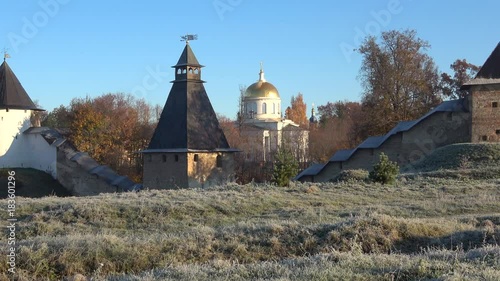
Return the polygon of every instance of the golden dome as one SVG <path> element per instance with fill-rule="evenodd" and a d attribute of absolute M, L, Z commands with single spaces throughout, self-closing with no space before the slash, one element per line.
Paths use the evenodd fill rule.
<path fill-rule="evenodd" d="M 279 98 L 279 94 L 278 91 L 275 86 L 268 82 L 267 82 L 260 81 L 253 84 L 248 87 L 245 93 L 245 97 L 254 98 Z"/>
<path fill-rule="evenodd" d="M 248 87 L 245 93 L 245 97 L 254 98 L 280 98 L 277 88 L 273 85 L 265 80 L 264 76 L 264 72 L 262 66 L 262 62 L 261 64 L 261 69 L 259 75 L 259 81 L 253 84 Z"/>

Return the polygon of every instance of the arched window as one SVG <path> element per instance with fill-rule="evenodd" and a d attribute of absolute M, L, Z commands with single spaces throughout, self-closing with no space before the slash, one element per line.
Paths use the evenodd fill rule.
<path fill-rule="evenodd" d="M 267 107 L 266 103 L 263 103 L 262 106 L 262 114 L 267 114 Z"/>
<path fill-rule="evenodd" d="M 182 68 L 182 74 L 186 74 L 187 72 L 188 71 L 184 68 L 183 70 Z"/>
<path fill-rule="evenodd" d="M 189 73 L 193 74 L 191 73 L 193 73 L 193 68 L 189 68 Z"/>
<path fill-rule="evenodd" d="M 273 108 L 272 113 L 275 114 L 276 114 L 276 105 L 277 104 L 273 103 Z"/>
<path fill-rule="evenodd" d="M 182 74 L 182 72 L 181 68 L 178 68 L 177 70 L 177 74 Z"/>
<path fill-rule="evenodd" d="M 194 74 L 199 74 L 199 70 L 200 69 L 196 68 L 195 67 Z"/>

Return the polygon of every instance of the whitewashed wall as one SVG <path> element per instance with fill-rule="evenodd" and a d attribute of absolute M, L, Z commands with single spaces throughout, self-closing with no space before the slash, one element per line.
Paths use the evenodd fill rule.
<path fill-rule="evenodd" d="M 55 178 L 57 177 L 56 170 L 56 148 L 51 146 L 44 140 L 42 136 L 33 134 L 23 134 L 31 125 L 30 120 L 31 110 L 12 110 L 7 111 L 4 109 L 0 111 L 0 168 L 34 168 L 49 173 Z"/>

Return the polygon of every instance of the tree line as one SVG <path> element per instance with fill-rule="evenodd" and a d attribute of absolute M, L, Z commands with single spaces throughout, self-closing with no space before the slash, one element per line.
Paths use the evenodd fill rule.
<path fill-rule="evenodd" d="M 309 131 L 309 146 L 307 158 L 311 162 L 325 162 L 339 149 L 353 148 L 369 136 L 384 135 L 400 121 L 417 119 L 444 100 L 462 98 L 468 93 L 460 89 L 461 85 L 475 76 L 480 67 L 470 63 L 463 59 L 458 59 L 450 65 L 451 73 L 440 72 L 428 52 L 431 46 L 428 42 L 418 37 L 415 30 L 392 31 L 381 32 L 379 37 L 368 36 L 357 50 L 363 59 L 359 74 L 362 90 L 360 101 L 331 101 L 317 107 L 318 123 L 309 123 L 307 108 L 301 92 L 291 98 L 290 105 L 286 108 L 284 117 L 293 121 Z M 68 106 L 62 105 L 41 117 L 43 126 L 60 128 L 79 150 L 87 152 L 96 160 L 137 181 L 141 181 L 142 167 L 141 155 L 137 152 L 147 147 L 158 121 L 162 108 L 158 105 L 152 106 L 143 99 L 136 99 L 131 94 L 111 93 L 94 98 L 74 98 Z M 254 180 L 271 180 L 273 170 L 267 166 L 259 167 L 245 164 L 243 152 L 237 155 L 237 177 L 242 183 Z M 237 148 L 244 143 L 238 128 L 241 123 L 241 113 L 234 119 L 219 115 L 219 121 L 231 146 Z M 244 87 L 240 87 L 241 94 L 244 92 Z M 333 91 L 332 100 L 336 97 Z M 241 95 L 240 100 L 239 109 L 241 109 Z"/>

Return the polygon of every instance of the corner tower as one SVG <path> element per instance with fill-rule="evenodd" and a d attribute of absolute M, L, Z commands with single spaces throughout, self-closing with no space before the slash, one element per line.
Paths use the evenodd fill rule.
<path fill-rule="evenodd" d="M 471 142 L 500 142 L 500 42 L 487 59 L 474 79 L 464 84 L 461 89 L 469 90 L 468 100 L 469 108 L 472 116 L 471 129 Z"/>
<path fill-rule="evenodd" d="M 32 126 L 30 120 L 32 111 L 44 111 L 41 109 L 37 108 L 4 58 L 3 62 L 0 66 L 0 167 L 19 167 L 28 166 L 28 159 L 22 156 L 27 153 L 24 138 L 22 133 Z"/>
<path fill-rule="evenodd" d="M 220 126 L 201 79 L 201 70 L 203 66 L 199 63 L 186 39 L 186 45 L 176 65 L 172 67 L 175 71 L 175 79 L 155 131 L 147 149 L 142 151 L 144 158 L 143 183 L 146 188 L 161 189 L 197 187 L 203 187 L 223 182 L 232 177 L 234 172 L 234 160 L 233 153 L 238 150 L 230 148 L 223 131 Z"/>

